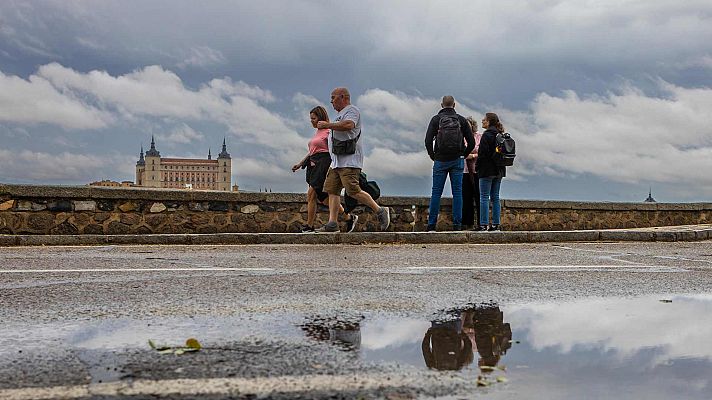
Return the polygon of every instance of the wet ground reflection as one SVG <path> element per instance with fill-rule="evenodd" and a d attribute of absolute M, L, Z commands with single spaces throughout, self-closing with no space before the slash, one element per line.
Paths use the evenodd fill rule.
<path fill-rule="evenodd" d="M 395 318 L 391 320 L 374 319 L 364 323 L 365 345 L 362 350 L 362 325 L 364 318 L 315 317 L 302 324 L 301 328 L 309 338 L 330 343 L 342 350 L 358 352 L 362 351 L 365 360 L 382 361 L 398 361 L 439 370 L 459 370 L 473 363 L 477 354 L 477 366 L 496 368 L 501 357 L 511 347 L 512 331 L 509 323 L 505 323 L 503 313 L 497 304 L 481 304 L 441 312 L 439 317 L 431 320 L 425 330 L 422 321 Z M 417 362 L 400 356 L 410 353 L 419 343 L 422 356 Z M 420 340 L 413 340 L 413 334 L 421 333 Z"/>
<path fill-rule="evenodd" d="M 483 380 L 497 387 L 487 397 L 593 398 L 710 399 L 712 394 L 712 295 L 657 295 L 629 298 L 589 298 L 566 302 L 515 304 L 475 304 L 441 311 L 428 319 L 388 314 L 314 316 L 271 314 L 229 317 L 155 318 L 148 320 L 117 319 L 45 325 L 1 326 L 0 333 L 9 348 L 25 350 L 54 348 L 69 349 L 86 364 L 95 382 L 122 378 L 108 355 L 127 349 L 152 356 L 146 342 L 150 338 L 169 343 L 180 343 L 188 337 L 198 337 L 206 350 L 220 352 L 226 346 L 239 346 L 248 337 L 253 346 L 311 345 L 306 348 L 313 354 L 337 355 L 356 369 L 384 363 L 410 369 L 455 371 L 478 384 Z M 15 362 L 20 362 L 25 353 L 14 352 Z M 497 378 L 506 378 L 508 383 L 502 383 Z M 254 364 L 263 362 L 255 356 Z"/>
<path fill-rule="evenodd" d="M 342 350 L 351 351 L 367 362 L 387 362 L 446 371 L 458 371 L 472 378 L 473 382 L 491 384 L 506 381 L 503 398 L 513 390 L 520 394 L 539 393 L 548 398 L 636 398 L 659 399 L 667 398 L 710 399 L 712 395 L 712 296 L 701 295 L 683 296 L 658 295 L 632 298 L 599 298 L 565 302 L 503 306 L 488 304 L 448 310 L 430 321 L 397 317 L 372 317 L 349 326 L 349 338 L 358 338 L 358 344 L 351 343 L 347 346 L 338 340 L 338 329 L 333 329 L 338 318 L 328 319 L 330 325 L 328 338 L 322 340 L 333 344 Z"/>

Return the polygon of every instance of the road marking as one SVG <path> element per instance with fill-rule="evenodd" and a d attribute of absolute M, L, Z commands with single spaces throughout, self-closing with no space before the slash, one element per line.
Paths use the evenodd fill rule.
<path fill-rule="evenodd" d="M 439 375 L 426 373 L 427 380 L 422 375 L 407 374 L 393 374 L 389 376 L 383 373 L 332 375 L 313 375 L 246 378 L 175 379 L 169 380 L 138 380 L 130 382 L 116 382 L 87 385 L 65 386 L 38 388 L 5 389 L 0 391 L 0 398 L 8 400 L 53 399 L 57 398 L 72 399 L 100 396 L 119 396 L 123 397 L 134 396 L 155 396 L 168 397 L 172 396 L 239 395 L 256 395 L 256 397 L 265 397 L 278 393 L 334 392 L 339 393 L 369 390 L 381 390 L 392 387 L 408 387 L 419 390 L 450 388 L 457 382 L 463 382 L 455 377 L 444 377 Z"/>
<path fill-rule="evenodd" d="M 275 271 L 271 268 L 231 268 L 211 267 L 195 268 L 103 268 L 81 269 L 30 269 L 0 270 L 0 273 L 37 273 L 90 272 L 151 272 L 174 271 L 226 271 L 249 272 L 264 272 Z"/>
<path fill-rule="evenodd" d="M 656 270 L 676 272 L 683 272 L 688 270 L 677 267 L 645 265 L 634 265 L 627 264 L 623 265 L 529 265 L 489 266 L 450 266 L 428 267 L 406 267 L 410 270 L 543 270 L 541 269 L 550 270 L 612 270 L 616 269 L 635 270 Z"/>

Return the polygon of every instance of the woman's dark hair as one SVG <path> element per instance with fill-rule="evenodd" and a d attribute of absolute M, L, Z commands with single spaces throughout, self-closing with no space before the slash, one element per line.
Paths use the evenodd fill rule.
<path fill-rule="evenodd" d="M 498 116 L 494 113 L 489 112 L 485 114 L 485 119 L 488 121 L 489 127 L 493 127 L 497 129 L 500 133 L 505 131 L 503 126 L 500 121 Z"/>
<path fill-rule="evenodd" d="M 317 118 L 317 121 L 322 121 L 329 122 L 329 119 L 328 114 L 326 110 L 323 106 L 315 106 L 310 112 L 310 114 L 315 114 Z"/>

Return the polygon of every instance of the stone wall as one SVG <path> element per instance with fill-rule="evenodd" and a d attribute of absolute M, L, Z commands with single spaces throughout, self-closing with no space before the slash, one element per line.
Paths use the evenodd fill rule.
<path fill-rule="evenodd" d="M 0 234 L 131 234 L 178 233 L 269 232 L 297 232 L 306 219 L 306 194 L 284 193 L 241 193 L 128 188 L 0 185 Z M 610 203 L 503 200 L 502 225 L 505 230 L 561 230 L 623 228 L 712 223 L 712 203 L 667 204 L 663 203 Z M 427 222 L 429 199 L 424 197 L 385 197 L 379 200 L 379 204 L 390 207 L 392 218 L 391 231 L 422 231 Z M 378 231 L 375 214 L 359 206 L 354 212 L 360 216 L 357 231 Z M 450 229 L 451 199 L 442 199 L 438 230 Z M 323 224 L 329 216 L 323 206 L 318 213 L 317 225 Z"/>

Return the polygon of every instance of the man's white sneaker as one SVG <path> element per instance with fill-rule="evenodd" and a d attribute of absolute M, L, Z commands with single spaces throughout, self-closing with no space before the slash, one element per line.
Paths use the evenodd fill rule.
<path fill-rule="evenodd" d="M 346 232 L 349 233 L 353 232 L 357 224 L 357 222 L 359 218 L 357 215 L 353 214 L 349 214 L 350 218 L 347 222 L 346 228 Z"/>

